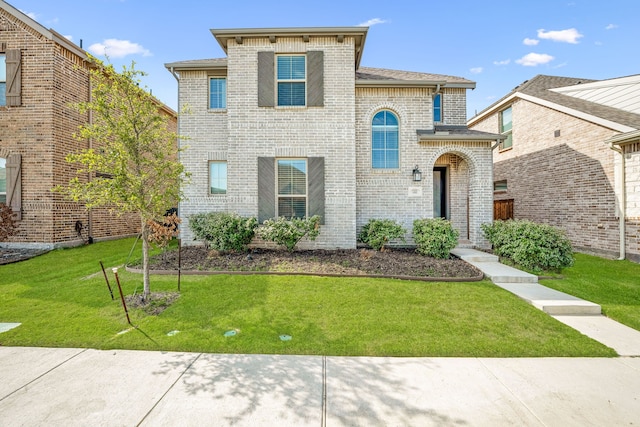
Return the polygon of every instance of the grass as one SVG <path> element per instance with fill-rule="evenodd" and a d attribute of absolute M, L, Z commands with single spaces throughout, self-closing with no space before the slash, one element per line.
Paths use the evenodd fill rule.
<path fill-rule="evenodd" d="M 640 265 L 626 260 L 620 261 L 607 259 L 578 253 L 575 257 L 575 263 L 573 267 L 563 270 L 563 280 L 545 280 L 540 282 L 546 286 L 601 305 L 603 312 L 606 316 L 640 331 Z"/>
<path fill-rule="evenodd" d="M 72 249 L 57 250 L 31 260 L 0 267 L 0 322 L 21 322 L 22 326 L 0 334 L 0 345 L 108 348 L 235 353 L 377 356 L 457 356 L 461 357 L 614 356 L 614 351 L 568 327 L 487 281 L 468 283 L 436 283 L 363 278 L 328 278 L 309 276 L 182 276 L 181 296 L 159 316 L 151 316 L 138 309 L 129 310 L 134 328 L 127 324 L 119 299 L 111 300 L 99 264 L 100 259 L 107 268 L 111 284 L 116 285 L 109 267 L 124 264 L 134 239 L 123 239 Z M 122 270 L 118 274 L 126 295 L 141 291 L 142 277 Z M 152 276 L 152 291 L 176 291 L 176 276 Z M 281 341 L 279 335 L 292 336 L 291 341 Z M 237 331 L 235 336 L 225 337 L 226 331 Z"/>

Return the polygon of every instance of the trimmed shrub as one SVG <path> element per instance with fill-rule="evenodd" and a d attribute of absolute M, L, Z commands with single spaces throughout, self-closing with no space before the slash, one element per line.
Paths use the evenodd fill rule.
<path fill-rule="evenodd" d="M 491 224 L 485 224 L 481 226 L 485 235 L 492 245 L 496 255 L 511 259 L 514 263 L 530 271 L 539 272 L 546 270 L 559 271 L 564 268 L 572 266 L 574 261 L 572 245 L 563 230 L 544 224 L 540 224 L 525 220 L 511 220 L 503 221 L 499 220 Z"/>
<path fill-rule="evenodd" d="M 195 236 L 196 240 L 204 241 L 205 245 L 220 252 L 243 252 L 247 250 L 247 246 L 253 238 L 258 224 L 257 219 L 252 217 L 247 218 L 242 217 L 235 213 L 216 212 L 194 214 L 190 218 L 189 225 Z"/>
<path fill-rule="evenodd" d="M 257 234 L 265 240 L 272 241 L 281 246 L 285 246 L 288 251 L 292 252 L 300 240 L 305 237 L 313 241 L 319 234 L 320 216 L 316 215 L 308 218 L 290 218 L 280 217 L 264 221 L 263 225 L 257 230 Z"/>
<path fill-rule="evenodd" d="M 450 257 L 450 251 L 457 245 L 458 241 L 459 231 L 453 228 L 449 220 L 441 218 L 426 218 L 424 219 L 416 219 L 413 223 L 413 239 L 417 246 L 416 250 L 419 254 L 436 258 L 445 259 Z"/>
<path fill-rule="evenodd" d="M 359 241 L 366 244 L 377 251 L 383 251 L 388 242 L 394 239 L 399 239 L 404 242 L 406 241 L 404 237 L 406 231 L 400 224 L 393 220 L 389 219 L 370 219 L 367 224 L 364 225 L 358 237 Z"/>

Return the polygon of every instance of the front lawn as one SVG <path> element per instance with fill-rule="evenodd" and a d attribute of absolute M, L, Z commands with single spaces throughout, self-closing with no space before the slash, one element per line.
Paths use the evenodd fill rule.
<path fill-rule="evenodd" d="M 136 309 L 129 310 L 134 329 L 128 325 L 118 298 L 112 301 L 98 263 L 103 261 L 115 291 L 115 280 L 110 267 L 125 263 L 134 239 L 124 239 L 72 249 L 57 250 L 28 261 L 0 266 L 0 322 L 21 322 L 21 326 L 0 335 L 0 345 L 144 349 L 230 353 L 396 356 L 522 357 L 529 356 L 614 356 L 614 351 L 584 336 L 487 281 L 450 283 L 406 281 L 390 279 L 319 277 L 313 276 L 182 276 L 180 297 L 160 315 L 153 316 Z M 119 276 L 126 295 L 142 290 L 142 276 L 120 269 Z M 152 276 L 151 291 L 176 291 L 176 276 Z M 139 256 L 139 246 L 133 256 Z"/>
<path fill-rule="evenodd" d="M 575 262 L 573 267 L 563 270 L 564 279 L 558 280 L 545 280 L 540 282 L 546 286 L 601 305 L 603 312 L 606 316 L 640 331 L 640 265 L 626 260 L 621 261 L 608 259 L 577 253 L 575 257 Z"/>

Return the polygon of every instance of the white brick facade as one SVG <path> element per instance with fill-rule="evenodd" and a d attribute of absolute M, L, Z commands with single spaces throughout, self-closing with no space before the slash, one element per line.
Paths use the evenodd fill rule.
<path fill-rule="evenodd" d="M 298 33 L 289 32 L 272 36 L 250 30 L 235 37 L 219 38 L 226 51 L 227 103 L 225 110 L 208 110 L 208 80 L 214 69 L 206 69 L 206 61 L 166 64 L 179 74 L 179 108 L 189 107 L 189 114 L 180 115 L 179 134 L 189 137 L 181 160 L 192 174 L 192 183 L 184 189 L 186 200 L 180 204 L 180 214 L 184 221 L 180 236 L 186 245 L 194 242 L 187 222 L 192 213 L 212 211 L 232 211 L 244 216 L 258 216 L 260 208 L 258 158 L 324 158 L 324 224 L 316 242 L 302 242 L 302 248 L 355 248 L 360 227 L 371 218 L 391 218 L 401 222 L 410 232 L 413 219 L 433 217 L 433 178 L 431 172 L 436 165 L 447 167 L 447 210 L 462 239 L 468 239 L 479 246 L 487 246 L 480 232 L 480 223 L 491 221 L 492 212 L 491 171 L 491 137 L 481 134 L 475 142 L 468 139 L 439 141 L 436 136 L 422 141 L 417 130 L 433 130 L 432 96 L 437 89 L 443 96 L 443 125 L 465 126 L 466 88 L 473 83 L 461 79 L 449 88 L 425 80 L 392 87 L 359 86 L 354 64 L 358 63 L 362 48 L 358 36 L 325 30 L 310 36 L 302 28 Z M 323 105 L 302 107 L 259 106 L 259 52 L 306 54 L 323 51 Z M 400 164 L 399 169 L 375 170 L 371 167 L 371 126 L 373 115 L 382 110 L 390 110 L 399 118 Z M 227 160 L 227 195 L 209 195 L 208 164 L 210 160 Z M 423 181 L 413 183 L 411 171 L 417 165 L 423 173 Z M 356 27 L 349 30 L 366 33 L 366 29 Z"/>

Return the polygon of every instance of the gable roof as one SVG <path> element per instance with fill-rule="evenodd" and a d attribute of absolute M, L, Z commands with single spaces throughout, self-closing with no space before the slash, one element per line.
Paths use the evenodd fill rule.
<path fill-rule="evenodd" d="M 551 89 L 553 91 L 584 100 L 594 102 L 598 104 L 605 105 L 633 113 L 640 114 L 640 74 L 606 80 L 599 81 L 566 87 Z"/>
<path fill-rule="evenodd" d="M 587 79 L 541 75 L 537 75 L 532 79 L 524 82 L 509 93 L 468 121 L 469 127 L 493 113 L 508 106 L 516 98 L 524 99 L 610 128 L 618 131 L 625 132 L 640 128 L 640 114 L 634 113 L 563 93 L 570 88 L 583 84 L 589 84 L 602 81 Z"/>

